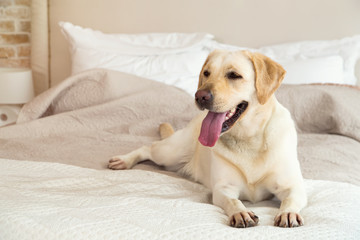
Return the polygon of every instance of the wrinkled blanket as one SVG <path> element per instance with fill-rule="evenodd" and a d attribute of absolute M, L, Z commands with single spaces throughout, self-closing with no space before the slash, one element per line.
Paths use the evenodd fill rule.
<path fill-rule="evenodd" d="M 164 239 L 195 240 L 254 239 L 314 239 L 319 240 L 338 239 L 355 240 L 360 238 L 359 211 L 360 187 L 345 183 L 316 180 L 306 180 L 306 185 L 309 202 L 307 207 L 302 212 L 305 222 L 304 226 L 292 229 L 287 229 L 271 226 L 280 202 L 266 201 L 255 204 L 245 203 L 251 211 L 255 212 L 260 218 L 259 226 L 247 229 L 237 229 L 228 226 L 228 219 L 221 209 L 211 204 L 209 191 L 201 185 L 184 179 L 156 172 L 139 170 L 119 171 L 105 171 L 54 163 L 18 161 L 0 159 L 0 240 L 23 240 L 32 239 L 67 240 L 82 239 L 91 240 L 108 239 L 160 240 Z"/>
<path fill-rule="evenodd" d="M 123 154 L 143 145 L 159 139 L 158 125 L 163 122 L 169 122 L 177 129 L 184 127 L 190 119 L 199 112 L 194 103 L 193 97 L 179 89 L 149 80 L 118 72 L 97 69 L 88 71 L 71 77 L 26 104 L 20 114 L 17 124 L 0 129 L 0 239 L 198 239 L 354 239 L 360 239 L 359 217 L 360 179 L 360 130 L 359 89 L 342 86 L 306 85 L 302 86 L 282 86 L 277 93 L 278 98 L 290 111 L 296 123 L 299 134 L 299 159 L 306 182 L 309 204 L 302 212 L 305 219 L 305 226 L 294 229 L 283 229 L 271 226 L 280 202 L 268 201 L 246 205 L 260 217 L 260 226 L 248 229 L 236 229 L 229 227 L 223 210 L 211 204 L 211 194 L 204 186 L 182 178 L 173 173 L 167 172 L 148 162 L 136 166 L 134 170 L 122 171 L 113 171 L 106 168 L 108 160 L 112 155 Z"/>
<path fill-rule="evenodd" d="M 114 71 L 95 69 L 71 77 L 34 99 L 23 108 L 18 119 L 18 124 L 0 129 L 0 157 L 12 159 L 57 162 L 97 169 L 106 169 L 108 159 L 114 155 L 123 154 L 159 139 L 158 125 L 163 122 L 169 122 L 177 129 L 184 127 L 190 119 L 199 112 L 194 103 L 193 97 L 179 89 L 153 81 Z M 360 93 L 358 89 L 344 86 L 320 85 L 284 85 L 277 92 L 277 99 L 290 110 L 298 128 L 298 154 L 304 178 L 342 181 L 360 185 L 360 106 Z"/>

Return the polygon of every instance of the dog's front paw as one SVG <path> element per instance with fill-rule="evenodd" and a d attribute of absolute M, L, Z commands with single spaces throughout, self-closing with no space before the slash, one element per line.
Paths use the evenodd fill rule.
<path fill-rule="evenodd" d="M 274 225 L 277 226 L 286 228 L 290 227 L 289 228 L 302 226 L 304 223 L 304 221 L 300 214 L 291 212 L 286 212 L 282 213 L 279 213 L 275 218 L 275 220 Z"/>
<path fill-rule="evenodd" d="M 252 212 L 248 212 L 245 211 L 234 214 L 231 218 L 230 216 L 230 226 L 238 228 L 241 228 L 252 227 L 257 225 L 259 221 L 259 218 Z"/>
<path fill-rule="evenodd" d="M 126 161 L 125 161 L 119 156 L 115 156 L 110 159 L 108 164 L 108 168 L 114 170 L 122 170 L 130 168 L 127 165 Z"/>

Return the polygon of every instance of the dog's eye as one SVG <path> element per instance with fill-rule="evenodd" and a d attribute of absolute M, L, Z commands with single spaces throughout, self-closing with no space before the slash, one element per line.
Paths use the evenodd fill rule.
<path fill-rule="evenodd" d="M 204 74 L 205 77 L 209 77 L 210 76 L 210 72 L 206 70 L 205 70 L 203 74 Z"/>
<path fill-rule="evenodd" d="M 241 75 L 233 71 L 229 72 L 226 74 L 226 76 L 227 78 L 232 80 L 241 79 L 243 78 Z"/>

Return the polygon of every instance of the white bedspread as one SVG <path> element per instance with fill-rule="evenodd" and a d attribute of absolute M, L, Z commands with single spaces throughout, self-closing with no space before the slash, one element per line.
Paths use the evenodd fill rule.
<path fill-rule="evenodd" d="M 227 225 L 228 218 L 224 214 L 222 209 L 210 204 L 211 195 L 207 189 L 201 185 L 176 176 L 172 174 L 136 169 L 123 171 L 97 170 L 56 163 L 35 162 L 0 159 L 0 240 L 50 239 L 148 239 L 305 239 L 360 239 L 360 187 L 346 183 L 315 180 L 306 180 L 309 204 L 302 212 L 305 222 L 303 227 L 292 229 L 284 229 L 272 226 L 279 203 L 275 201 L 269 201 L 246 205 L 260 217 L 260 226 L 246 229 L 235 229 Z"/>

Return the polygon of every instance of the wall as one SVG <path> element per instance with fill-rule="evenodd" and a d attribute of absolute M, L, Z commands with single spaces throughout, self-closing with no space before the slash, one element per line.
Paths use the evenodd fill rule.
<path fill-rule="evenodd" d="M 31 0 L 0 0 L 0 67 L 30 67 L 30 56 L 31 48 L 30 44 L 31 32 Z"/>

